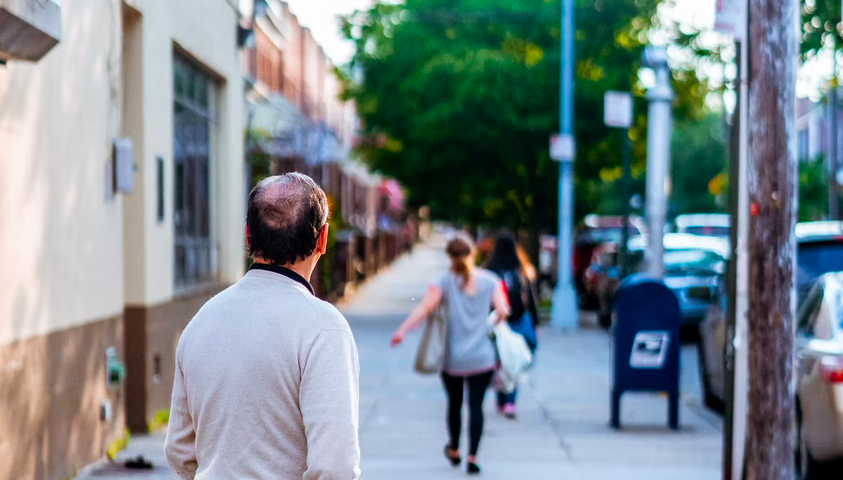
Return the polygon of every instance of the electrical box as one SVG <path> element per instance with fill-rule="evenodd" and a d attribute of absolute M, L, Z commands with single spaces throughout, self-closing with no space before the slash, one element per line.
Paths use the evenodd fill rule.
<path fill-rule="evenodd" d="M 128 138 L 119 138 L 114 140 L 113 144 L 114 178 L 114 188 L 116 192 L 127 193 L 131 193 L 133 189 L 133 178 L 134 168 L 133 147 L 132 140 Z"/>
<path fill-rule="evenodd" d="M 125 379 L 125 365 L 117 356 L 115 347 L 111 347 L 106 350 L 106 383 L 109 389 L 116 389 L 120 387 Z"/>

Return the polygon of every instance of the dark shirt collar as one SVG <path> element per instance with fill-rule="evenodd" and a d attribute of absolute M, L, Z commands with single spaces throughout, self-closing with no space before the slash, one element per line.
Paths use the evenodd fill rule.
<path fill-rule="evenodd" d="M 308 281 L 300 275 L 292 270 L 284 267 L 262 263 L 253 263 L 248 270 L 262 270 L 271 272 L 285 276 L 303 285 L 309 292 L 315 296 L 314 289 Z"/>

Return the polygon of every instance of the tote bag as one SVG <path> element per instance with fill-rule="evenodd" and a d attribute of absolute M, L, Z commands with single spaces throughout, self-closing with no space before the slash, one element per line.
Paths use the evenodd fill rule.
<path fill-rule="evenodd" d="M 439 374 L 442 370 L 444 365 L 446 334 L 447 336 L 447 328 L 443 314 L 443 308 L 441 304 L 431 312 L 426 321 L 422 336 L 416 356 L 414 368 L 417 373 L 424 374 Z"/>

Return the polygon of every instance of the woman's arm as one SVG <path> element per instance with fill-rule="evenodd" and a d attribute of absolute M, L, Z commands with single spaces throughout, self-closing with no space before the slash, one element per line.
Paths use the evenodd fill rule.
<path fill-rule="evenodd" d="M 496 324 L 504 320 L 509 316 L 511 312 L 507 296 L 503 287 L 503 282 L 496 282 L 492 297 L 492 305 L 497 316 Z"/>
<path fill-rule="evenodd" d="M 393 335 L 391 339 L 392 346 L 396 346 L 402 342 L 407 332 L 417 327 L 441 301 L 442 295 L 442 291 L 435 285 L 429 286 L 426 295 L 419 304 L 399 327 Z"/>

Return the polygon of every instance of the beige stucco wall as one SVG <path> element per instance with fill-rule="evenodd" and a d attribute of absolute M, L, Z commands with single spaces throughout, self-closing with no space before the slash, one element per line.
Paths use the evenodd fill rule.
<path fill-rule="evenodd" d="M 106 198 L 104 183 L 106 165 L 111 149 L 110 140 L 118 134 L 120 117 L 119 104 L 120 16 L 110 1 L 64 0 L 62 4 L 63 37 L 61 43 L 38 63 L 12 62 L 0 69 L 0 344 L 120 314 L 123 308 L 122 221 L 122 197 Z"/>
<path fill-rule="evenodd" d="M 140 235 L 127 235 L 125 245 L 127 260 L 132 266 L 126 277 L 140 271 L 141 282 L 126 280 L 126 303 L 135 306 L 151 306 L 167 302 L 180 292 L 174 292 L 173 247 L 173 57 L 175 47 L 180 49 L 206 68 L 217 80 L 217 122 L 212 134 L 211 183 L 211 203 L 212 235 L 215 248 L 214 256 L 218 280 L 223 283 L 233 283 L 243 272 L 242 212 L 244 199 L 243 184 L 243 87 L 239 56 L 235 40 L 238 14 L 232 3 L 225 0 L 183 0 L 176 2 L 160 0 L 137 0 L 129 3 L 141 14 L 140 26 L 142 41 L 141 89 L 143 118 L 141 128 L 131 132 L 136 141 L 138 169 L 135 175 L 136 185 L 141 185 L 143 193 L 126 201 L 127 225 L 142 222 L 145 227 Z M 155 159 L 159 156 L 164 159 L 165 183 L 165 220 L 159 224 L 156 218 L 156 170 Z"/>
<path fill-rule="evenodd" d="M 62 0 L 62 41 L 39 63 L 11 62 L 0 70 L 0 345 L 122 314 L 125 305 L 155 305 L 173 299 L 173 52 L 176 44 L 218 77 L 217 126 L 213 140 L 211 212 L 218 281 L 232 284 L 243 272 L 243 90 L 235 37 L 238 16 L 234 0 L 140 0 L 126 2 L 139 12 L 138 28 L 129 31 L 131 60 L 123 61 L 122 20 L 124 9 L 120 0 Z M 136 169 L 132 194 L 106 196 L 105 179 L 113 137 L 129 134 L 134 140 Z M 161 156 L 165 163 L 165 220 L 159 224 L 155 215 L 155 156 Z"/>

